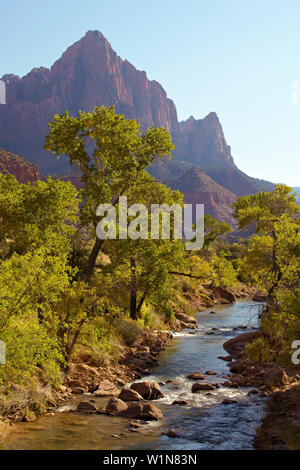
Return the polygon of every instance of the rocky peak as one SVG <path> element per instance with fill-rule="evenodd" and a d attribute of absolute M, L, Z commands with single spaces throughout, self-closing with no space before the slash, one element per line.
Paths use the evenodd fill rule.
<path fill-rule="evenodd" d="M 162 180 L 162 172 L 167 181 L 184 173 L 192 166 L 199 166 L 221 185 L 239 195 L 243 189 L 255 191 L 256 184 L 245 183 L 245 177 L 234 164 L 230 148 L 225 139 L 221 125 L 216 113 L 212 112 L 202 119 L 196 119 L 192 116 L 179 124 L 175 105 L 161 85 L 156 81 L 149 81 L 145 71 L 138 70 L 127 60 L 122 60 L 113 49 L 100 31 L 88 31 L 85 36 L 68 48 L 49 70 L 43 67 L 35 68 L 22 78 L 12 74 L 4 75 L 3 79 L 7 87 L 7 104 L 0 107 L 0 146 L 12 152 L 24 155 L 38 166 L 44 174 L 49 173 L 62 174 L 70 171 L 67 158 L 56 159 L 43 149 L 44 138 L 47 131 L 47 124 L 56 113 L 63 113 L 67 110 L 74 115 L 80 110 L 89 111 L 98 105 L 115 106 L 117 112 L 129 118 L 138 120 L 143 131 L 152 126 L 166 128 L 170 131 L 175 147 L 173 154 L 176 164 L 163 163 L 153 168 L 158 178 Z"/>
<path fill-rule="evenodd" d="M 180 122 L 174 139 L 175 143 L 175 149 L 174 156 L 179 159 L 187 161 L 200 166 L 204 169 L 215 166 L 224 168 L 234 166 L 231 150 L 225 139 L 222 127 L 216 113 L 212 112 L 202 119 L 196 120 L 192 115 L 188 120 Z"/>

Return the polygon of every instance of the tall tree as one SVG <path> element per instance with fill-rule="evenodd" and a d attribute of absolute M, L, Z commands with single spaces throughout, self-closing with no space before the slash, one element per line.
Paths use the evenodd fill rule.
<path fill-rule="evenodd" d="M 235 209 L 235 216 L 238 220 L 241 229 L 254 228 L 256 234 L 259 234 L 262 238 L 254 237 L 252 247 L 250 254 L 254 255 L 260 251 L 263 257 L 270 251 L 271 275 L 268 275 L 269 285 L 268 290 L 269 302 L 272 303 L 275 293 L 284 274 L 282 263 L 280 261 L 279 253 L 281 246 L 279 227 L 282 229 L 282 221 L 287 225 L 297 219 L 299 212 L 299 207 L 292 192 L 292 188 L 282 185 L 277 185 L 275 189 L 271 192 L 262 192 L 258 194 L 244 197 L 240 197 L 234 205 Z M 264 260 L 261 256 L 260 262 L 257 258 L 258 266 Z"/>
<path fill-rule="evenodd" d="M 75 166 L 80 172 L 82 182 L 84 186 L 81 192 L 83 200 L 80 215 L 82 226 L 91 227 L 95 238 L 94 245 L 89 257 L 84 279 L 89 280 L 92 274 L 98 254 L 104 242 L 96 237 L 95 231 L 98 220 L 96 216 L 96 210 L 100 203 L 110 203 L 117 204 L 119 197 L 126 194 L 129 190 L 138 184 L 143 171 L 157 159 L 165 155 L 171 156 L 171 151 L 174 147 L 169 133 L 165 128 L 151 128 L 142 134 L 140 130 L 140 125 L 134 120 L 125 119 L 123 115 L 116 114 L 114 107 L 106 107 L 102 106 L 95 108 L 93 112 L 87 113 L 80 111 L 76 117 L 71 117 L 67 111 L 62 115 L 55 115 L 53 120 L 49 124 L 49 131 L 45 140 L 45 148 L 59 157 L 64 154 L 68 155 L 70 164 Z"/>

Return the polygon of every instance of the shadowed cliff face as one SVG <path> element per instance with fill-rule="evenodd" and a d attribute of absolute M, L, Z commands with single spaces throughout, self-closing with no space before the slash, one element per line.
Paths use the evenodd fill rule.
<path fill-rule="evenodd" d="M 5 174 L 13 174 L 20 183 L 25 183 L 30 182 L 32 183 L 40 178 L 38 167 L 18 156 L 0 149 L 0 173 Z"/>

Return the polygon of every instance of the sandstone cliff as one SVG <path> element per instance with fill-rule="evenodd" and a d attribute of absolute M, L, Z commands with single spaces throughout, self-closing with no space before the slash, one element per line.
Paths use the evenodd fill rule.
<path fill-rule="evenodd" d="M 30 163 L 24 159 L 18 156 L 0 149 L 0 173 L 5 174 L 13 174 L 20 183 L 34 182 L 40 178 L 39 172 L 37 166 Z"/>

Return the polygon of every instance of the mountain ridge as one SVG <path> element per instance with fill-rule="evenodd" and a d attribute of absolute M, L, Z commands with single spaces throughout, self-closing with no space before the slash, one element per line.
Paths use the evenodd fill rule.
<path fill-rule="evenodd" d="M 161 180 L 167 183 L 185 173 L 191 165 L 199 167 L 212 179 L 221 186 L 237 196 L 254 193 L 264 188 L 265 182 L 261 183 L 240 171 L 236 166 L 225 138 L 221 124 L 216 113 L 212 112 L 202 119 L 191 117 L 185 121 L 178 122 L 176 106 L 164 89 L 157 81 L 148 79 L 145 71 L 138 70 L 127 60 L 121 59 L 100 31 L 88 31 L 85 36 L 66 49 L 61 56 L 50 68 L 36 67 L 23 77 L 7 74 L 2 77 L 7 89 L 7 105 L 0 105 L 0 146 L 13 153 L 25 155 L 27 159 L 37 165 L 43 174 L 72 174 L 66 158 L 57 159 L 43 149 L 44 137 L 47 131 L 47 122 L 57 113 L 63 113 L 66 109 L 73 115 L 77 114 L 78 110 L 89 111 L 98 105 L 115 106 L 117 112 L 140 122 L 142 132 L 152 126 L 166 128 L 170 131 L 175 148 L 171 165 L 167 163 L 150 170 L 152 174 L 164 168 L 165 176 Z M 178 186 L 184 184 L 177 181 Z"/>

